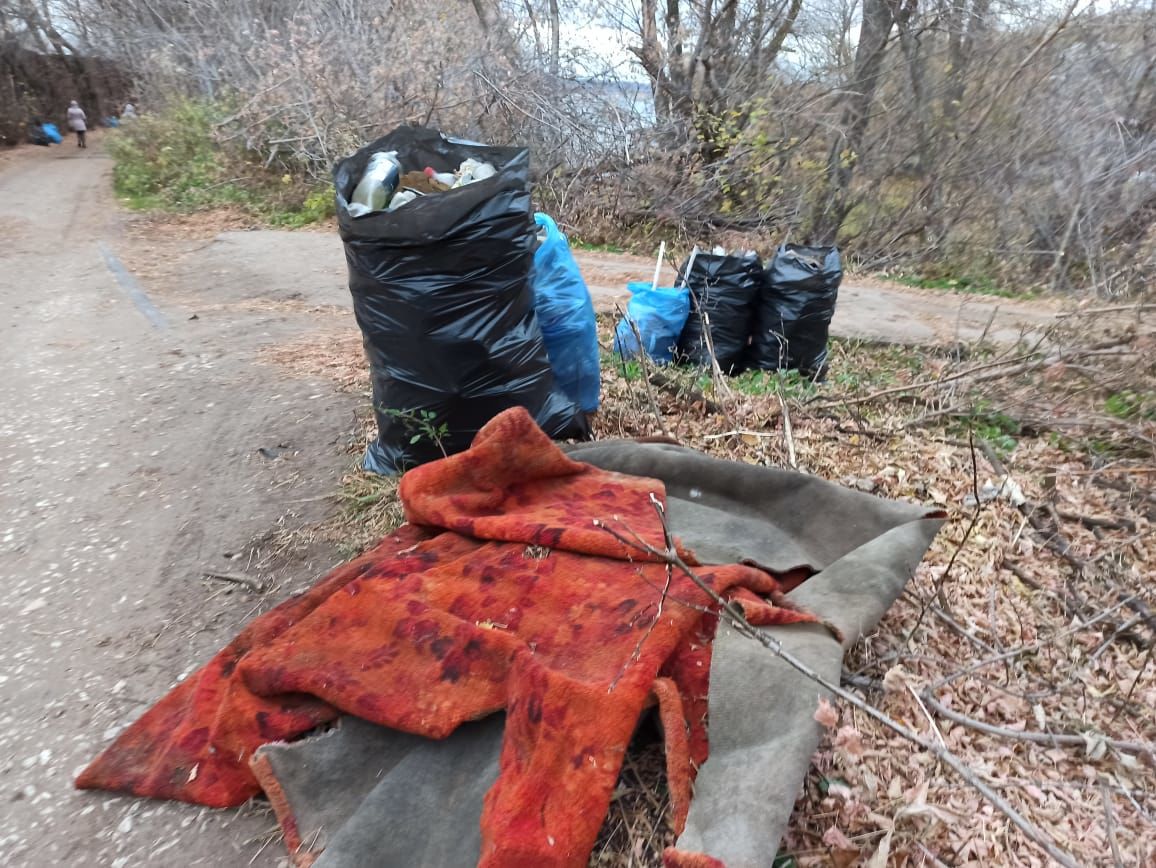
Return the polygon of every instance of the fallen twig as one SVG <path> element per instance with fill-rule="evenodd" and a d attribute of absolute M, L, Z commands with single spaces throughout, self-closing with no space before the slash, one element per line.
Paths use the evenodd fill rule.
<path fill-rule="evenodd" d="M 691 292 L 690 297 L 693 305 L 701 320 L 702 338 L 707 350 L 713 382 L 720 395 L 725 399 L 733 398 L 733 394 L 718 362 L 714 347 L 712 331 L 708 312 L 700 305 L 698 296 Z M 691 274 L 699 252 L 697 245 L 691 252 L 684 269 L 680 286 L 688 286 Z M 723 404 L 722 410 L 729 423 L 733 424 L 729 412 Z"/>
<path fill-rule="evenodd" d="M 1071 746 L 1088 747 L 1089 740 L 1100 741 L 1118 751 L 1132 755 L 1142 755 L 1153 756 L 1153 745 L 1143 743 L 1113 739 L 1096 734 L 1091 734 L 1086 738 L 1082 735 L 1013 730 L 984 722 L 952 710 L 944 705 L 932 695 L 928 687 L 920 693 L 923 702 L 940 716 L 971 729 L 999 737 L 1051 746 Z"/>
<path fill-rule="evenodd" d="M 263 593 L 266 589 L 266 585 L 262 580 L 243 574 L 212 571 L 203 571 L 203 575 L 207 578 L 215 579 L 242 585 L 257 593 Z"/>
<path fill-rule="evenodd" d="M 1093 516 L 1068 512 L 1056 509 L 1056 515 L 1067 521 L 1076 522 L 1089 529 L 1099 528 L 1132 532 L 1136 532 L 1136 524 L 1132 520 Z"/>
<path fill-rule="evenodd" d="M 788 405 L 783 394 L 781 380 L 776 385 L 776 392 L 782 413 L 783 425 L 783 437 L 787 451 L 789 464 L 794 469 L 798 469 L 793 431 Z"/>
<path fill-rule="evenodd" d="M 702 320 L 704 340 L 706 344 L 709 357 L 713 380 L 722 395 L 727 398 L 733 398 L 733 393 L 719 364 L 715 353 L 709 315 L 705 310 L 699 310 Z"/>
<path fill-rule="evenodd" d="M 819 404 L 818 408 L 832 407 L 868 403 L 882 397 L 920 390 L 931 387 L 938 387 L 973 376 L 981 372 L 1014 364 L 1021 363 L 1036 357 L 1035 352 L 983 364 L 943 378 L 883 389 L 864 396 L 853 398 L 844 398 Z M 1000 376 L 1009 376 L 1046 365 L 1044 360 L 1038 360 L 1026 367 L 1022 364 L 1008 371 L 1001 372 Z"/>
<path fill-rule="evenodd" d="M 709 413 L 726 415 L 725 408 L 708 397 L 698 389 L 692 386 L 683 386 L 676 380 L 669 377 L 661 371 L 655 370 L 650 374 L 649 379 L 653 385 L 679 399 L 688 400 L 692 403 L 702 403 L 704 410 Z"/>
<path fill-rule="evenodd" d="M 639 639 L 629 659 L 624 665 L 608 687 L 607 694 L 612 693 L 616 686 L 631 666 L 639 659 L 643 646 L 650 636 L 662 616 L 673 578 L 673 565 L 667 563 L 666 576 L 655 615 L 644 633 Z M 663 525 L 666 547 L 670 550 L 674 550 L 674 541 L 664 520 Z M 652 495 L 660 515 L 664 517 L 665 513 L 664 509 Z"/>
<path fill-rule="evenodd" d="M 729 431 L 707 435 L 703 435 L 702 440 L 709 441 L 736 436 L 749 436 L 761 438 L 773 438 L 775 435 L 769 432 L 760 432 L 742 429 L 737 429 Z"/>
<path fill-rule="evenodd" d="M 1095 477 L 1107 473 L 1125 473 L 1148 474 L 1156 473 L 1156 467 L 1142 467 L 1120 466 L 1118 467 L 1107 467 L 1083 470 L 1076 470 L 1066 469 L 1062 472 L 1069 476 L 1091 476 Z M 1098 480 L 1097 478 L 1096 483 L 1105 482 L 1108 480 Z"/>
<path fill-rule="evenodd" d="M 975 635 L 974 631 L 970 630 L 961 624 L 937 606 L 929 606 L 929 611 L 941 621 L 946 624 L 960 635 L 981 649 L 989 653 L 996 650 L 992 646 Z"/>
<path fill-rule="evenodd" d="M 1056 319 L 1064 319 L 1079 316 L 1107 313 L 1122 312 L 1139 312 L 1149 310 L 1156 310 L 1156 304 L 1142 303 L 1131 305 L 1126 305 L 1084 309 L 1056 314 Z"/>
<path fill-rule="evenodd" d="M 939 744 L 945 747 L 946 743 L 940 730 L 925 704 L 923 700 L 912 685 L 905 681 L 904 684 L 922 712 L 929 725 L 930 730 L 934 733 Z"/>
<path fill-rule="evenodd" d="M 619 308 L 618 311 L 631 330 L 637 343 L 639 362 L 641 369 L 643 382 L 649 403 L 659 425 L 661 431 L 664 436 L 670 436 L 670 432 L 665 424 L 665 420 L 656 401 L 651 385 L 647 365 L 647 355 L 644 343 L 639 328 L 632 318 Z"/>
<path fill-rule="evenodd" d="M 960 541 L 954 550 L 951 557 L 942 574 L 935 583 L 934 596 L 945 611 L 950 609 L 943 594 L 943 590 L 959 555 L 968 541 L 978 522 L 983 510 L 983 504 L 980 497 L 976 453 L 973 432 L 969 432 L 969 442 L 971 461 L 973 496 L 975 500 L 975 509 Z M 922 606 L 915 623 L 906 636 L 909 642 L 924 620 L 930 601 L 930 597 Z"/>
<path fill-rule="evenodd" d="M 1105 816 L 1105 829 L 1116 868 L 1123 868 L 1124 864 L 1120 851 L 1115 831 L 1115 825 L 1112 807 L 1111 792 L 1106 782 L 1101 781 L 1101 790 Z"/>

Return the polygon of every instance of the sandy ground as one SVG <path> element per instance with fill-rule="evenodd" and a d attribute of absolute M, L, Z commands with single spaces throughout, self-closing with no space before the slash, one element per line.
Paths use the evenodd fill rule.
<path fill-rule="evenodd" d="M 101 746 L 258 612 L 309 582 L 340 558 L 324 545 L 282 552 L 279 533 L 318 519 L 348 457 L 343 450 L 355 399 L 335 392 L 330 384 L 291 378 L 259 361 L 260 350 L 310 334 L 347 332 L 351 326 L 342 247 L 333 233 L 166 230 L 123 216 L 109 192 L 110 162 L 98 146 L 84 151 L 63 147 L 26 150 L 0 166 L 0 514 L 0 743 L 0 865 L 277 865 L 285 861 L 270 812 L 260 804 L 226 812 L 73 791 L 70 780 Z M 991 336 L 1008 341 L 1051 320 L 1050 312 L 1038 307 L 847 282 L 833 326 L 836 334 L 913 342 L 975 338 L 992 321 Z M 650 278 L 653 264 L 627 256 L 584 253 L 580 259 L 599 307 L 611 310 L 628 280 Z M 202 577 L 205 570 L 242 571 L 273 579 L 276 589 L 262 595 Z"/>
<path fill-rule="evenodd" d="M 0 865 L 247 865 L 275 824 L 263 805 L 223 812 L 72 790 L 71 779 L 98 749 L 192 667 L 226 642 L 244 620 L 340 560 L 322 547 L 271 560 L 279 538 L 253 539 L 318 518 L 346 459 L 339 442 L 350 426 L 351 399 L 322 384 L 289 379 L 253 359 L 259 347 L 314 328 L 317 316 L 294 308 L 228 307 L 193 312 L 145 285 L 155 309 L 137 306 L 111 272 L 103 252 L 119 257 L 128 246 L 109 187 L 110 162 L 97 148 L 33 151 L 0 173 L 0 513 L 0 749 Z M 205 569 L 271 575 L 280 587 L 266 596 L 201 577 Z M 177 298 L 184 279 L 212 283 L 215 297 L 229 297 L 235 285 L 195 271 L 176 274 Z M 275 841 L 252 864 L 277 865 L 285 853 Z"/>

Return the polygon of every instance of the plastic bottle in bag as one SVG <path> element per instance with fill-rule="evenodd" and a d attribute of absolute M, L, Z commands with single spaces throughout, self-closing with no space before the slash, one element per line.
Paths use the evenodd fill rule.
<path fill-rule="evenodd" d="M 348 209 L 350 214 L 355 217 L 385 209 L 396 188 L 402 170 L 395 151 L 376 153 L 372 155 L 366 168 L 352 195 Z"/>
<path fill-rule="evenodd" d="M 433 181 L 447 188 L 452 188 L 456 183 L 457 179 L 454 173 L 450 172 L 437 172 L 431 167 L 427 166 L 424 170 L 424 174 Z"/>

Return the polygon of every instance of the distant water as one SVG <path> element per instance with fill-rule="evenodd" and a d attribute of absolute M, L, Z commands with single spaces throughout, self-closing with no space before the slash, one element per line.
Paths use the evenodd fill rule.
<path fill-rule="evenodd" d="M 649 83 L 625 80 L 588 80 L 578 83 L 588 89 L 607 105 L 632 118 L 638 126 L 648 126 L 654 123 L 655 118 L 652 89 Z"/>

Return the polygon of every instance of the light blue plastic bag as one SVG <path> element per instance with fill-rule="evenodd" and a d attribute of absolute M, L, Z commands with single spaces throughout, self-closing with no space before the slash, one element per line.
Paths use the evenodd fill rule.
<path fill-rule="evenodd" d="M 690 294 L 688 288 L 654 287 L 649 283 L 629 283 L 627 287 L 631 294 L 627 307 L 626 316 L 634 322 L 642 339 L 642 348 L 651 359 L 659 363 L 670 363 L 673 359 L 673 352 L 690 312 Z M 617 325 L 615 339 L 615 351 L 625 358 L 631 358 L 639 354 L 639 343 L 629 323 L 624 319 Z"/>
<path fill-rule="evenodd" d="M 559 387 L 585 412 L 593 412 L 598 409 L 600 397 L 600 363 L 594 306 L 585 282 L 571 253 L 566 237 L 548 215 L 537 212 L 534 217 L 536 223 L 545 230 L 546 236 L 535 253 L 531 277 L 536 310 L 549 360 Z"/>
<path fill-rule="evenodd" d="M 49 141 L 56 144 L 60 144 L 63 140 L 60 132 L 56 125 L 49 123 L 43 123 L 41 126 L 42 131 Z"/>

